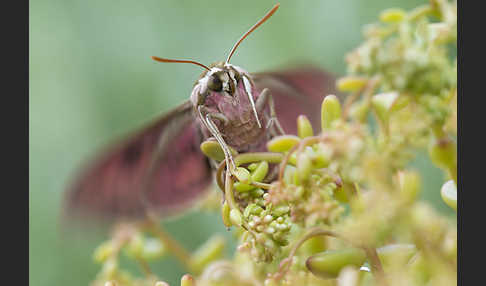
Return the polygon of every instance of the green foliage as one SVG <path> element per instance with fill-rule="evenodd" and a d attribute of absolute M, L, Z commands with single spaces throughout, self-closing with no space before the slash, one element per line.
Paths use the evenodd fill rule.
<path fill-rule="evenodd" d="M 224 225 L 236 229 L 235 235 L 239 245 L 232 260 L 221 260 L 223 241 L 219 238 L 212 238 L 205 247 L 187 256 L 189 269 L 195 276 L 184 275 L 181 285 L 335 285 L 456 285 L 457 231 L 452 220 L 436 212 L 426 203 L 417 200 L 422 187 L 421 173 L 408 167 L 417 150 L 427 150 L 431 160 L 448 175 L 448 180 L 437 194 L 452 208 L 457 208 L 457 157 L 454 137 L 457 133 L 455 105 L 457 101 L 455 58 L 451 58 L 449 50 L 456 45 L 456 4 L 442 0 L 432 0 L 430 4 L 408 12 L 397 9 L 386 10 L 379 17 L 382 22 L 365 27 L 365 42 L 348 55 L 348 75 L 338 80 L 337 87 L 342 91 L 352 93 L 342 105 L 332 94 L 322 102 L 322 133 L 314 135 L 313 128 L 303 115 L 297 119 L 299 137 L 288 135 L 276 137 L 268 143 L 268 152 L 235 155 L 236 168 L 233 174 L 226 173 L 225 179 L 218 175 L 219 184 L 225 194 L 221 212 Z M 145 280 L 136 280 L 117 267 L 118 252 L 125 247 L 129 255 L 143 261 L 147 260 L 147 241 L 139 229 L 117 233 L 110 242 L 102 244 L 95 254 L 95 259 L 104 265 L 95 284 L 114 279 L 118 285 L 154 285 L 156 278 L 149 270 Z M 280 174 L 270 183 L 264 181 L 273 166 L 280 169 Z M 164 245 L 166 249 L 185 259 L 176 246 Z M 370 116 L 379 125 L 378 130 L 372 131 Z"/>

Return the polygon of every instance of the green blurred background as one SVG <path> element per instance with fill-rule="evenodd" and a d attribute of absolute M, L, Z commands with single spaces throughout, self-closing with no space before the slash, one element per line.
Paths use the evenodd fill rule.
<path fill-rule="evenodd" d="M 149 58 L 153 55 L 171 58 L 192 58 L 206 64 L 225 59 L 234 42 L 252 25 L 272 7 L 275 1 L 165 1 L 147 0 L 139 1 L 117 0 L 39 0 L 30 2 L 29 147 L 29 186 L 30 190 L 29 251 L 30 255 L 29 272 L 31 285 L 87 285 L 95 276 L 100 267 L 92 262 L 92 251 L 106 236 L 106 230 L 92 229 L 61 231 L 59 215 L 63 190 L 76 168 L 99 147 L 175 106 L 189 97 L 193 83 L 201 72 L 200 68 L 189 65 L 156 63 Z M 344 55 L 362 41 L 361 30 L 364 24 L 376 21 L 380 11 L 386 8 L 400 7 L 408 10 L 426 2 L 415 0 L 382 0 L 302 1 L 282 0 L 278 12 L 242 44 L 232 59 L 232 63 L 241 66 L 251 72 L 275 69 L 299 62 L 310 62 L 341 75 L 346 71 Z M 193 249 L 206 240 L 211 233 L 220 232 L 230 238 L 218 215 L 193 212 L 164 223 L 167 229 L 189 249 Z M 450 212 L 440 200 L 439 190 L 443 179 L 441 171 L 433 167 L 422 155 L 413 165 L 425 171 L 423 198 L 430 201 L 440 212 Z M 183 271 L 175 260 L 168 258 L 152 266 L 157 275 L 176 286 Z"/>

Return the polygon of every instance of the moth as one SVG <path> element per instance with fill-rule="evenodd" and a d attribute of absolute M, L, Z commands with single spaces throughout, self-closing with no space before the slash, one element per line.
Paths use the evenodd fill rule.
<path fill-rule="evenodd" d="M 75 179 L 67 191 L 65 209 L 68 214 L 78 214 L 91 215 L 103 218 L 143 218 L 149 210 L 162 217 L 177 213 L 188 208 L 209 189 L 212 182 L 212 174 L 217 162 L 209 159 L 200 151 L 200 144 L 206 140 L 216 140 L 224 152 L 226 161 L 232 163 L 231 148 L 240 153 L 246 152 L 265 151 L 266 141 L 282 133 L 296 133 L 296 117 L 301 114 L 307 115 L 314 127 L 320 126 L 320 106 L 325 94 L 334 93 L 334 77 L 321 69 L 309 67 L 296 68 L 281 71 L 251 74 L 244 69 L 230 63 L 230 59 L 241 42 L 278 10 L 278 3 L 236 42 L 225 61 L 207 66 L 192 60 L 174 60 L 156 57 L 151 57 L 157 61 L 195 64 L 205 69 L 193 88 L 190 99 L 131 135 L 110 145 L 95 156 Z"/>

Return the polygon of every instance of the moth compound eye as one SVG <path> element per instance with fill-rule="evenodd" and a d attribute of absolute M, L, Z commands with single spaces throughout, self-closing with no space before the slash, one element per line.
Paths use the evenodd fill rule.
<path fill-rule="evenodd" d="M 221 79 L 216 75 L 211 75 L 208 80 L 207 82 L 207 86 L 210 90 L 218 92 L 222 91 L 223 84 L 222 83 Z"/>

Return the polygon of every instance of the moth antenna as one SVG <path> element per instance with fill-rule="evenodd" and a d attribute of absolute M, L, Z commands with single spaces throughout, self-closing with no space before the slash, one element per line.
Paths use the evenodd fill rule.
<path fill-rule="evenodd" d="M 197 65 L 202 67 L 209 71 L 210 71 L 210 68 L 198 62 L 190 60 L 179 60 L 162 58 L 154 56 L 151 57 L 151 58 L 156 61 L 160 62 L 171 63 L 189 63 Z"/>
<path fill-rule="evenodd" d="M 262 24 L 275 13 L 275 12 L 279 7 L 280 4 L 278 2 L 267 14 L 249 29 L 236 43 L 231 50 L 229 55 L 225 63 L 229 63 L 230 60 L 233 54 L 242 41 L 251 33 Z"/>

